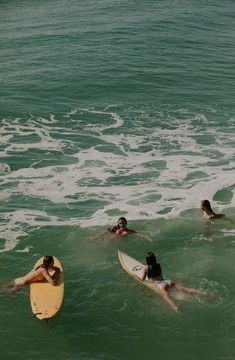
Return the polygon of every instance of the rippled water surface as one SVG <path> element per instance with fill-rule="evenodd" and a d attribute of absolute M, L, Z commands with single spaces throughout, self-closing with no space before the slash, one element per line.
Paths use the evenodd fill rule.
<path fill-rule="evenodd" d="M 0 1 L 1 86 L 0 137 L 0 191 L 1 213 L 0 226 L 1 282 L 5 283 L 27 272 L 43 254 L 53 254 L 61 260 L 65 274 L 65 299 L 63 309 L 57 317 L 48 322 L 41 322 L 32 317 L 27 288 L 10 297 L 0 294 L 2 313 L 1 353 L 3 359 L 43 359 L 94 360 L 159 358 L 166 359 L 234 359 L 234 321 L 235 295 L 232 284 L 234 276 L 233 255 L 235 239 L 234 222 L 235 211 L 234 182 L 235 115 L 234 96 L 234 1 L 217 1 L 103 1 L 48 0 L 44 1 Z M 117 255 L 118 248 L 144 263 L 147 250 L 156 251 L 165 276 L 212 293 L 212 298 L 172 293 L 181 313 L 177 315 L 156 295 L 129 277 L 121 268 Z M 116 222 L 119 216 L 126 216 L 129 226 L 144 234 L 146 238 L 133 235 L 119 239 L 108 236 L 95 238 Z M 214 210 L 226 214 L 225 218 L 213 222 L 203 220 L 199 209 L 200 199 L 209 198 Z"/>

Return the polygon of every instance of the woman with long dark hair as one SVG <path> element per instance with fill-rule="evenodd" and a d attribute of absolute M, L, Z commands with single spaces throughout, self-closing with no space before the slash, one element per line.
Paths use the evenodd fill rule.
<path fill-rule="evenodd" d="M 17 290 L 26 285 L 34 282 L 38 282 L 46 280 L 47 281 L 52 285 L 55 286 L 56 284 L 56 278 L 60 271 L 60 269 L 59 268 L 54 266 L 54 260 L 52 256 L 44 256 L 42 264 L 33 269 L 23 277 L 15 278 L 12 283 L 9 284 L 7 288 L 8 288 L 10 293 L 17 291 Z M 54 272 L 52 277 L 49 273 L 49 270 Z"/>
<path fill-rule="evenodd" d="M 157 261 L 155 254 L 152 252 L 148 252 L 146 257 L 146 261 L 147 265 L 143 267 L 143 274 L 141 278 L 138 278 L 142 281 L 143 281 L 148 277 L 156 286 L 159 292 L 159 293 L 162 297 L 171 307 L 174 311 L 179 312 L 178 308 L 170 296 L 169 291 L 171 288 L 175 287 L 178 291 L 199 294 L 205 294 L 200 290 L 198 289 L 185 287 L 171 280 L 167 279 L 164 278 L 162 272 L 161 266 Z"/>
<path fill-rule="evenodd" d="M 204 199 L 206 200 L 202 200 L 200 204 L 200 207 L 203 213 L 203 217 L 207 219 L 217 219 L 225 216 L 223 215 L 225 214 L 217 214 L 212 210 L 211 205 L 209 201 L 210 200 Z"/>

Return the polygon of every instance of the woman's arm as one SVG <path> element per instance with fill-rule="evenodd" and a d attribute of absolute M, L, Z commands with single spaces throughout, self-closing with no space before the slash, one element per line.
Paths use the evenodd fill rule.
<path fill-rule="evenodd" d="M 128 229 L 130 228 L 126 229 L 127 231 L 127 233 L 132 234 L 132 233 L 136 233 L 138 232 L 132 229 Z"/>
<path fill-rule="evenodd" d="M 139 232 L 136 232 L 136 235 L 141 238 L 145 238 L 144 239 L 152 242 L 152 239 L 151 239 L 143 233 Z"/>
<path fill-rule="evenodd" d="M 149 267 L 145 266 L 144 265 L 142 275 L 141 276 L 135 275 L 136 277 L 137 278 L 142 281 L 144 281 L 147 275 L 148 268 Z"/>
<path fill-rule="evenodd" d="M 51 285 L 55 286 L 56 285 L 54 280 L 53 279 L 49 274 L 46 269 L 45 270 L 44 268 L 42 273 L 45 278 Z"/>
<path fill-rule="evenodd" d="M 147 237 L 144 233 L 136 231 L 136 230 L 131 229 L 127 229 L 127 233 L 130 234 L 137 234 L 135 235 L 141 238 L 143 238 L 149 241 L 153 241 Z"/>

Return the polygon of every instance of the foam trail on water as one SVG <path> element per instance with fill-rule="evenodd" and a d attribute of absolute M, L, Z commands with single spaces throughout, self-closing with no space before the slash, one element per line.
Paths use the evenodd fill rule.
<path fill-rule="evenodd" d="M 230 132 L 225 133 L 225 129 L 215 124 L 211 127 L 207 116 L 199 113 L 193 114 L 184 109 L 167 113 L 159 111 L 153 115 L 148 111 L 126 111 L 121 115 L 108 107 L 102 110 L 90 109 L 75 109 L 67 113 L 60 119 L 53 115 L 48 118 L 4 119 L 2 123 L 1 134 L 2 149 L 0 155 L 4 160 L 0 168 L 1 199 L 11 205 L 4 215 L 7 226 L 2 224 L 0 237 L 6 240 L 5 249 L 13 249 L 20 236 L 27 235 L 27 227 L 70 225 L 77 225 L 85 227 L 115 223 L 117 217 L 124 212 L 128 220 L 165 218 L 169 219 L 180 215 L 183 210 L 198 208 L 201 198 L 213 199 L 213 205 L 219 212 L 229 207 L 235 207 L 234 184 L 234 153 L 233 149 L 234 137 L 232 119 L 228 117 L 227 121 L 230 126 Z M 16 168 L 7 164 L 6 159 L 12 159 L 27 154 L 28 166 Z M 27 209 L 27 202 L 29 198 L 34 204 L 34 208 Z M 58 206 L 65 209 L 59 215 L 55 212 Z M 89 214 L 86 214 L 86 203 L 89 204 Z M 29 158 L 32 150 L 35 158 Z M 216 111 L 210 111 L 210 116 L 214 115 Z M 18 209 L 22 203 L 25 208 Z M 11 210 L 17 204 L 16 210 Z"/>

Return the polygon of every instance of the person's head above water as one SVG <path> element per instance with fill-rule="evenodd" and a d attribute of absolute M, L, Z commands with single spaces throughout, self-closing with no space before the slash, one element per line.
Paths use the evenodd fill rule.
<path fill-rule="evenodd" d="M 118 220 L 118 226 L 121 227 L 126 227 L 127 225 L 127 221 L 125 217 L 120 217 Z"/>
<path fill-rule="evenodd" d="M 108 231 L 112 233 L 116 233 L 117 230 L 122 229 L 126 229 L 127 225 L 127 221 L 125 217 L 120 217 L 117 222 L 117 225 L 112 228 L 109 228 Z"/>
<path fill-rule="evenodd" d="M 209 200 L 205 199 L 206 200 L 202 200 L 200 204 L 200 207 L 203 213 L 203 217 L 207 219 L 216 219 L 221 218 L 225 216 L 224 214 L 218 214 L 213 211 L 210 204 Z"/>
<path fill-rule="evenodd" d="M 208 211 L 212 213 L 213 213 L 213 211 L 210 204 L 209 200 L 205 199 L 206 200 L 202 200 L 201 203 L 201 209 L 204 210 Z"/>
<path fill-rule="evenodd" d="M 54 262 L 54 261 L 53 257 L 48 255 L 49 256 L 44 256 L 43 260 L 43 264 L 41 265 L 45 268 L 49 268 L 47 267 L 53 266 Z"/>
<path fill-rule="evenodd" d="M 153 265 L 157 263 L 157 260 L 155 254 L 152 252 L 148 252 L 146 257 L 146 261 L 147 265 Z"/>
<path fill-rule="evenodd" d="M 109 228 L 108 231 L 117 235 L 125 235 L 130 234 L 137 233 L 136 231 L 127 227 L 127 219 L 124 217 L 120 217 L 118 220 L 117 225 L 112 228 Z"/>

